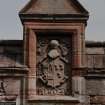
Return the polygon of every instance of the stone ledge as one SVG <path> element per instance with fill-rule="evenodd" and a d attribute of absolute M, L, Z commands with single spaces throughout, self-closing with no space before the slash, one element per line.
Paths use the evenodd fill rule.
<path fill-rule="evenodd" d="M 3 95 L 5 96 L 0 96 L 0 102 L 4 100 L 5 101 L 15 101 L 17 97 L 17 95 Z"/>
<path fill-rule="evenodd" d="M 0 73 L 23 73 L 27 74 L 28 70 L 28 68 L 23 66 L 24 67 L 0 67 Z"/>
<path fill-rule="evenodd" d="M 104 104 L 105 102 L 105 96 L 90 96 L 90 103 L 93 104 Z"/>
<path fill-rule="evenodd" d="M 51 101 L 56 102 L 65 102 L 78 103 L 80 102 L 79 99 L 71 96 L 34 96 L 32 99 L 32 96 L 29 100 L 28 98 L 28 101 L 35 101 L 38 102 L 36 101 L 40 102 L 42 101 L 53 102 Z"/>

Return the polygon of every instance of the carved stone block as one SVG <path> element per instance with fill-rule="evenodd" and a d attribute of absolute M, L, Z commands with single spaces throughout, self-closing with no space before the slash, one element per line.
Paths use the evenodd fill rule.
<path fill-rule="evenodd" d="M 24 83 L 23 84 L 22 81 L 22 79 L 15 78 L 11 77 L 5 77 L 7 78 L 2 77 L 1 79 L 0 77 L 0 102 L 3 102 L 1 103 L 3 104 L 0 103 L 0 105 L 15 105 L 20 105 L 23 100 L 21 97 L 21 91 L 22 93 L 23 94 L 22 88 L 23 86 L 22 87 L 21 82 L 23 85 Z"/>
<path fill-rule="evenodd" d="M 67 37 L 67 33 L 55 32 L 49 32 L 47 33 L 37 33 L 39 34 L 37 40 L 38 44 L 37 42 L 37 94 L 40 95 L 70 95 L 71 87 L 71 82 L 70 84 L 71 78 L 70 80 L 71 70 L 71 65 L 70 67 L 71 61 L 71 38 L 69 37 Z M 61 34 L 61 38 L 58 36 L 55 35 Z"/>
<path fill-rule="evenodd" d="M 87 67 L 90 68 L 104 68 L 104 64 L 105 56 L 103 55 L 101 55 L 97 54 L 99 55 L 91 54 L 93 55 L 89 54 L 87 56 L 86 54 Z"/>
<path fill-rule="evenodd" d="M 94 55 L 94 68 L 104 68 L 104 57 L 105 59 L 104 55 Z"/>
<path fill-rule="evenodd" d="M 105 95 L 105 80 L 101 79 L 103 80 L 90 79 L 88 81 L 87 79 L 86 86 L 87 94 L 90 95 Z"/>
<path fill-rule="evenodd" d="M 90 98 L 90 102 L 91 104 L 95 104 L 100 105 L 100 104 L 104 105 L 105 101 L 105 96 L 91 96 Z"/>
<path fill-rule="evenodd" d="M 86 63 L 88 68 L 93 68 L 94 64 L 93 60 L 94 61 L 93 55 L 88 55 L 87 53 L 86 58 Z"/>

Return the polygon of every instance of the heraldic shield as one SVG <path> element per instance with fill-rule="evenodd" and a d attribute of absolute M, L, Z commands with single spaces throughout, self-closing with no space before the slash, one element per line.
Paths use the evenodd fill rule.
<path fill-rule="evenodd" d="M 58 57 L 54 59 L 49 59 L 51 58 L 47 59 L 47 58 L 41 63 L 42 65 L 41 64 L 42 76 L 41 74 L 40 78 L 44 84 L 45 83 L 48 87 L 49 86 L 53 88 L 59 87 L 60 86 L 66 81 L 68 77 L 65 75 L 64 70 L 66 62 L 64 61 L 65 60 L 59 57 Z"/>
<path fill-rule="evenodd" d="M 59 47 L 60 45 L 58 41 L 56 40 L 51 40 L 49 44 L 49 50 L 46 57 L 40 62 L 40 69 L 41 73 L 39 77 L 40 80 L 47 86 L 54 88 L 58 87 L 64 83 L 67 79 L 68 78 L 65 74 L 65 71 L 64 70 L 67 63 L 67 60 L 62 57 L 60 53 Z"/>

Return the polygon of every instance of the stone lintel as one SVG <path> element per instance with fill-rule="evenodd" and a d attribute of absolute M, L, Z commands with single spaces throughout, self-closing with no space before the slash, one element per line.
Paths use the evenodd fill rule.
<path fill-rule="evenodd" d="M 79 103 L 80 102 L 79 99 L 71 96 L 36 96 L 33 98 L 27 100 L 33 102 L 31 101 L 41 102 L 45 102 L 43 101 L 47 102 L 45 101 L 50 102 L 66 102 L 75 103 Z"/>

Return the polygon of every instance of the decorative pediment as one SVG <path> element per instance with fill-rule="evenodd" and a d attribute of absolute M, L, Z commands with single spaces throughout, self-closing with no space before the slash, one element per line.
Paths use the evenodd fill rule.
<path fill-rule="evenodd" d="M 88 13 L 80 3 L 76 0 L 31 0 L 20 12 L 20 13 L 33 14 L 86 14 Z"/>
<path fill-rule="evenodd" d="M 57 16 L 61 18 L 63 17 L 63 18 L 65 17 L 69 19 L 71 18 L 71 19 L 75 17 L 78 18 L 82 17 L 83 20 L 84 16 L 86 20 L 87 19 L 89 15 L 87 10 L 76 0 L 30 0 L 28 4 L 21 10 L 19 14 L 22 20 L 25 16 L 25 18 L 28 17 L 28 20 L 30 16 L 32 20 L 33 19 L 37 18 L 37 19 L 46 17 L 48 18 L 49 16 L 51 20 L 52 17 L 56 18 Z"/>

